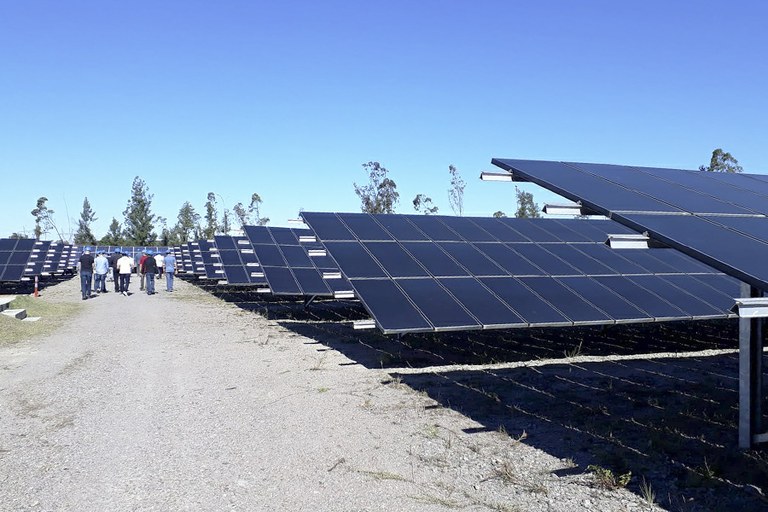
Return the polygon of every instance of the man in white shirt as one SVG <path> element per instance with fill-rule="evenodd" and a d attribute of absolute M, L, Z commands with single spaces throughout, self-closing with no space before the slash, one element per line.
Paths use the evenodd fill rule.
<path fill-rule="evenodd" d="M 128 296 L 128 289 L 130 282 L 130 277 L 134 267 L 135 266 L 134 261 L 127 253 L 123 253 L 123 255 L 117 262 L 117 267 L 119 275 L 120 285 L 120 291 L 124 296 Z"/>

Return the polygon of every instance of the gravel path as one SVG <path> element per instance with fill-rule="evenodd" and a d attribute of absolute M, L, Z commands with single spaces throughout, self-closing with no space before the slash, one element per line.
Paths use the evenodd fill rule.
<path fill-rule="evenodd" d="M 470 419 L 399 382 L 384 371 L 365 368 L 335 350 L 211 296 L 184 281 L 177 281 L 177 291 L 150 296 L 136 292 L 128 298 L 111 292 L 85 302 L 81 313 L 48 337 L 0 345 L 0 511 L 59 511 L 220 510 L 403 511 L 484 510 L 507 511 L 650 510 L 643 498 L 624 489 L 609 491 L 597 488 L 583 468 L 571 472 L 572 460 L 557 459 L 518 440 L 524 433 L 489 432 Z M 79 301 L 78 282 L 75 278 L 45 290 L 40 300 Z"/>

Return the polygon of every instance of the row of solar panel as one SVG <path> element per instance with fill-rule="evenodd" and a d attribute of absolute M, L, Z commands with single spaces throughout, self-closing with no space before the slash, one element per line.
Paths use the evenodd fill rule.
<path fill-rule="evenodd" d="M 768 268 L 762 256 L 768 247 L 768 176 L 739 173 L 721 173 L 594 164 L 498 159 L 493 159 L 494 164 L 512 173 L 518 178 L 532 181 L 581 204 L 598 213 L 609 216 L 638 231 L 646 231 L 654 237 L 701 261 L 764 291 L 768 291 Z"/>
<path fill-rule="evenodd" d="M 62 274 L 71 268 L 69 263 L 73 253 L 73 247 L 69 245 L 29 239 L 0 239 L 0 282 L 17 282 L 30 279 L 36 275 Z"/>
<path fill-rule="evenodd" d="M 616 250 L 605 245 L 608 235 L 632 232 L 611 221 L 563 220 L 541 219 L 537 220 L 353 214 L 303 213 L 303 218 L 332 257 L 374 319 L 378 327 L 389 333 L 441 330 L 612 323 L 727 317 L 740 283 L 678 252 L 670 249 Z"/>
<path fill-rule="evenodd" d="M 726 317 L 740 283 L 683 254 L 669 249 L 613 250 L 604 243 L 609 234 L 627 234 L 633 231 L 611 221 L 469 218 L 427 216 L 308 213 L 302 214 L 311 230 L 247 226 L 246 237 L 218 237 L 213 241 L 198 241 L 180 249 L 186 270 L 211 279 L 227 279 L 228 284 L 257 285 L 276 294 L 326 296 L 351 290 L 360 299 L 380 329 L 387 333 L 439 330 L 633 322 Z"/>

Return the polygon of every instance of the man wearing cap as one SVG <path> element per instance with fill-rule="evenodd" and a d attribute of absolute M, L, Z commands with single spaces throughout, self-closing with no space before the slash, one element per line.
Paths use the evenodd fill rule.
<path fill-rule="evenodd" d="M 97 256 L 94 261 L 94 291 L 97 293 L 107 293 L 106 284 L 107 275 L 110 267 L 109 261 L 104 254 L 104 251 L 99 251 Z"/>
<path fill-rule="evenodd" d="M 90 252 L 90 247 L 85 247 L 83 253 L 80 257 L 78 262 L 80 274 L 82 300 L 86 300 L 90 297 L 91 293 L 92 278 L 94 266 L 94 259 Z"/>

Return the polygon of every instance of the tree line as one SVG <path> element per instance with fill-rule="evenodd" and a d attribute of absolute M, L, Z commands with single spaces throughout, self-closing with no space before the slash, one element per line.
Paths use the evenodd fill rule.
<path fill-rule="evenodd" d="M 153 213 L 151 207 L 154 196 L 143 179 L 137 176 L 133 180 L 130 197 L 124 210 L 122 224 L 113 216 L 106 234 L 98 239 L 93 232 L 92 225 L 98 219 L 86 196 L 83 205 L 72 242 L 79 245 L 144 246 L 151 245 L 172 246 L 200 239 L 209 239 L 218 234 L 229 235 L 233 230 L 233 226 L 240 228 L 248 224 L 266 225 L 270 219 L 261 215 L 262 200 L 258 193 L 253 193 L 247 205 L 239 202 L 233 206 L 231 210 L 224 205 L 221 196 L 213 192 L 209 192 L 204 207 L 205 213 L 202 217 L 188 200 L 179 209 L 175 224 L 169 225 L 166 218 Z M 35 219 L 34 236 L 38 240 L 48 233 L 55 233 L 60 241 L 69 242 L 57 225 L 54 219 L 54 211 L 47 206 L 48 198 L 43 196 L 38 199 L 35 208 L 30 212 Z M 14 233 L 11 238 L 26 238 L 25 234 Z"/>
<path fill-rule="evenodd" d="M 199 215 L 190 201 L 184 202 L 179 211 L 174 225 L 169 226 L 166 218 L 153 214 L 151 208 L 153 197 L 144 181 L 138 176 L 133 179 L 130 198 L 123 212 L 123 224 L 113 217 L 106 234 L 100 238 L 95 237 L 91 227 L 97 216 L 85 196 L 77 230 L 72 237 L 75 244 L 124 245 L 140 246 L 149 245 L 171 246 L 201 239 L 209 239 L 216 235 L 229 235 L 235 226 L 239 229 L 246 225 L 267 225 L 270 219 L 261 215 L 262 199 L 258 193 L 253 193 L 248 204 L 239 202 L 230 209 L 225 206 L 221 196 L 213 192 L 208 192 L 204 216 Z M 355 192 L 360 200 L 362 212 L 390 214 L 395 213 L 400 197 L 396 183 L 389 175 L 389 170 L 376 160 L 361 164 L 369 181 L 364 185 L 353 184 Z M 54 220 L 54 211 L 47 206 L 48 197 L 40 197 L 31 213 L 35 219 L 34 235 L 37 240 L 49 233 L 54 232 L 60 241 L 67 241 Z M 464 190 L 466 185 L 457 168 L 451 164 L 448 168 L 450 183 L 448 190 L 448 203 L 454 215 L 462 216 L 464 211 Z M 736 173 L 744 171 L 734 156 L 718 147 L 712 153 L 709 165 L 699 167 L 699 171 Z M 541 218 L 540 210 L 531 192 L 525 191 L 515 186 L 516 206 L 514 218 Z M 428 195 L 419 192 L 411 202 L 414 212 L 427 215 L 438 214 L 439 208 Z M 492 217 L 507 217 L 506 212 L 497 210 Z M 27 238 L 25 233 L 13 233 L 10 238 Z"/>

